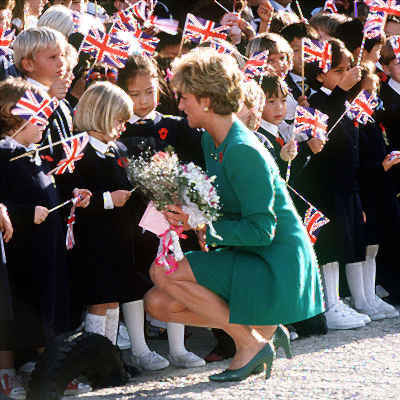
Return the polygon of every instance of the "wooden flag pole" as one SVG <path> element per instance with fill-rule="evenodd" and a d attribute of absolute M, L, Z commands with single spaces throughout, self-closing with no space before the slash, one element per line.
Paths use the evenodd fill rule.
<path fill-rule="evenodd" d="M 185 34 L 187 26 L 188 20 L 188 16 L 186 16 L 186 18 L 184 28 L 182 32 L 182 36 L 178 53 L 178 57 L 180 57 L 182 55 L 182 51 L 183 47 Z"/>
<path fill-rule="evenodd" d="M 36 148 L 29 151 L 18 156 L 14 157 L 9 160 L 11 162 L 30 155 L 37 152 L 44 150 L 52 146 L 55 146 L 60 144 L 64 142 L 79 138 L 87 134 L 86 132 L 82 132 L 82 133 L 76 135 L 68 138 L 63 139 L 55 143 Z"/>
<path fill-rule="evenodd" d="M 213 1 L 227 13 L 231 13 L 231 11 L 230 11 L 220 3 L 216 0 Z"/>
<path fill-rule="evenodd" d="M 302 39 L 301 50 L 301 64 L 302 62 L 301 68 L 302 80 L 301 84 L 302 94 L 303 98 L 305 95 L 305 72 L 304 55 L 304 39 Z"/>
<path fill-rule="evenodd" d="M 296 5 L 300 16 L 302 22 L 304 22 L 305 21 L 303 13 L 298 0 L 295 0 Z"/>
<path fill-rule="evenodd" d="M 49 210 L 48 209 L 48 213 L 51 213 L 59 209 L 72 202 L 75 199 L 70 199 L 56 206 Z"/>
<path fill-rule="evenodd" d="M 5 264 L 7 263 L 5 249 L 3 237 L 3 233 L 1 231 L 0 233 L 0 245 L 1 257 L 3 264 Z"/>

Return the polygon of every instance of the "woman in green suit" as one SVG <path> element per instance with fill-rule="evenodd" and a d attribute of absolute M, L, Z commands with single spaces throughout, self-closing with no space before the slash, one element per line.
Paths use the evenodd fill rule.
<path fill-rule="evenodd" d="M 175 62 L 172 82 L 180 96 L 179 108 L 186 113 L 191 128 L 203 128 L 208 132 L 201 138 L 208 174 L 217 176 L 216 182 L 222 205 L 222 217 L 213 225 L 223 240 L 218 240 L 205 231 L 199 232 L 209 246 L 220 247 L 214 252 L 188 252 L 175 272 L 167 275 L 163 269 L 154 264 L 151 268 L 151 274 L 155 287 L 146 294 L 145 303 L 148 312 L 157 319 L 193 325 L 223 329 L 234 339 L 237 351 L 228 369 L 209 378 L 214 381 L 240 380 L 263 370 L 263 366 L 267 364 L 267 378 L 270 373 L 275 352 L 273 343 L 284 346 L 290 355 L 289 343 L 280 324 L 291 323 L 309 318 L 324 311 L 323 300 L 316 258 L 306 232 L 288 194 L 278 169 L 270 154 L 258 140 L 234 115 L 241 105 L 243 75 L 230 55 L 221 55 L 211 49 L 195 49 Z M 170 206 L 165 214 L 170 223 L 188 229 L 187 217 L 178 206 Z"/>

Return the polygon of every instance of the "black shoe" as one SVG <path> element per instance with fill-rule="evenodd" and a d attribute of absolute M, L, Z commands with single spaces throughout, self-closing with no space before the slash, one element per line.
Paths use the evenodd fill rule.
<path fill-rule="evenodd" d="M 322 335 L 327 334 L 328 330 L 326 320 L 324 314 L 319 314 L 311 318 L 298 322 L 292 324 L 296 331 L 300 337 L 306 337 L 312 335 Z"/>

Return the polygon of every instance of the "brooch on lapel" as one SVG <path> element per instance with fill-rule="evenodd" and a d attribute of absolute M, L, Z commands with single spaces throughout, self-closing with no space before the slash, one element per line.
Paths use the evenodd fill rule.
<path fill-rule="evenodd" d="M 160 129 L 159 129 L 158 133 L 160 137 L 161 140 L 165 140 L 167 138 L 168 134 L 168 129 L 164 127 Z"/>

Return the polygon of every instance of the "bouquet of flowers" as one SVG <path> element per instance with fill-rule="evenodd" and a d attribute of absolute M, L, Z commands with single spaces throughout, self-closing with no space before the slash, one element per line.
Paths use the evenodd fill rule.
<path fill-rule="evenodd" d="M 216 177 L 208 177 L 195 163 L 181 164 L 174 150 L 170 148 L 165 152 L 158 152 L 152 155 L 148 153 L 130 161 L 128 165 L 128 175 L 132 183 L 141 189 L 150 202 L 139 225 L 145 229 L 157 234 L 160 239 L 160 243 L 156 260 L 157 264 L 166 268 L 167 273 L 173 272 L 177 267 L 177 262 L 183 259 L 183 253 L 180 247 L 179 238 L 185 237 L 180 226 L 171 226 L 161 212 L 166 210 L 167 206 L 173 204 L 180 205 L 183 211 L 189 215 L 188 224 L 194 229 L 205 225 L 209 226 L 211 234 L 221 240 L 211 223 L 219 218 L 220 200 L 213 183 Z"/>

